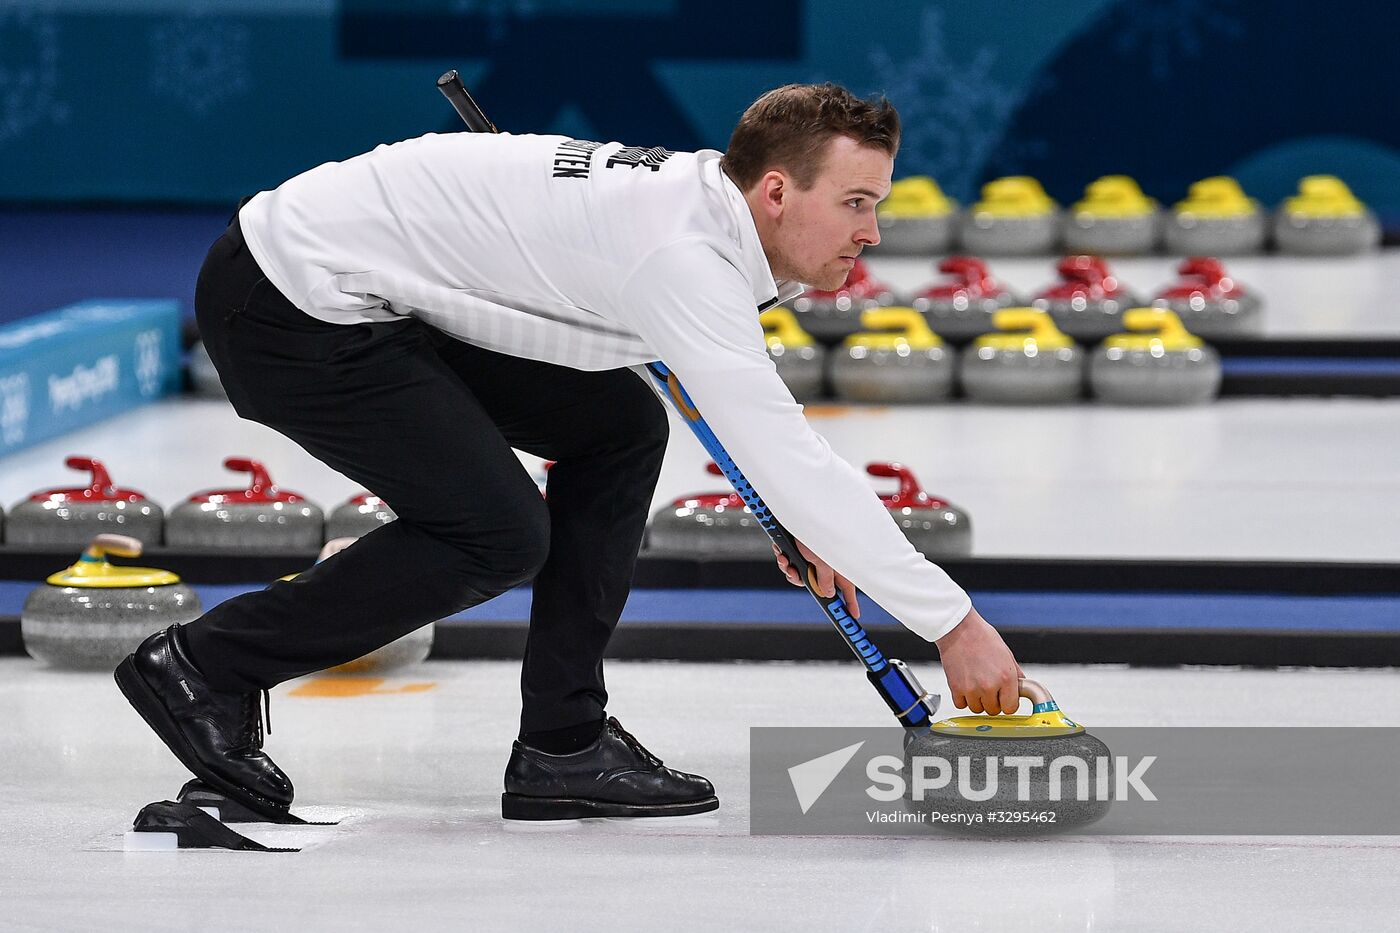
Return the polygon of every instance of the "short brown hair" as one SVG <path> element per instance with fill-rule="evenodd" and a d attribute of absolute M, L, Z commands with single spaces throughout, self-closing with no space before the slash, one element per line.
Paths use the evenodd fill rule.
<path fill-rule="evenodd" d="M 800 189 L 810 189 L 820 171 L 828 140 L 844 134 L 863 145 L 879 148 L 894 157 L 900 143 L 900 123 L 897 111 L 884 96 L 872 101 L 863 100 L 837 84 L 829 83 L 814 85 L 791 84 L 766 92 L 745 111 L 735 128 L 720 166 L 741 189 L 747 191 L 768 171 L 778 167 L 792 176 Z"/>

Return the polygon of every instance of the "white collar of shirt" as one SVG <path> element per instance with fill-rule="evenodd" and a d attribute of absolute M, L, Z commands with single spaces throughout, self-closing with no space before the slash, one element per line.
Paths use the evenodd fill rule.
<path fill-rule="evenodd" d="M 802 283 L 774 279 L 748 204 L 739 188 L 719 167 L 719 161 L 715 160 L 714 165 L 734 216 L 737 242 L 751 283 L 756 304 L 760 311 L 791 300 L 804 292 Z"/>

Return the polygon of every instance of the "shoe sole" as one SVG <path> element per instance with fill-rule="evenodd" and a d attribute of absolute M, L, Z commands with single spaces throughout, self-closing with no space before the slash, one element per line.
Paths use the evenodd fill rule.
<path fill-rule="evenodd" d="M 134 665 L 134 656 L 129 656 L 115 669 L 114 678 L 119 688 L 130 704 L 182 764 L 197 777 L 258 813 L 275 822 L 283 821 L 289 814 L 289 807 L 283 806 L 224 779 L 207 767 L 199 758 L 164 706 L 159 697 L 139 673 Z"/>
<path fill-rule="evenodd" d="M 539 821 L 575 819 L 595 817 L 655 817 L 682 816 L 718 810 L 719 802 L 716 796 L 676 803 L 640 805 L 578 798 L 555 798 L 526 796 L 507 792 L 502 794 L 502 817 L 511 820 Z"/>

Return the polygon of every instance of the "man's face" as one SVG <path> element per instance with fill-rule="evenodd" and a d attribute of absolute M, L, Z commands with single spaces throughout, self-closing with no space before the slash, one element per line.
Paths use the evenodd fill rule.
<path fill-rule="evenodd" d="M 777 277 L 799 281 L 824 290 L 835 290 L 842 285 L 863 247 L 879 243 L 875 206 L 890 193 L 893 159 L 878 148 L 864 146 L 849 137 L 839 136 L 829 139 L 821 170 L 810 189 L 802 191 L 789 178 L 781 193 L 781 205 L 773 215 L 773 243 L 764 243 Z"/>

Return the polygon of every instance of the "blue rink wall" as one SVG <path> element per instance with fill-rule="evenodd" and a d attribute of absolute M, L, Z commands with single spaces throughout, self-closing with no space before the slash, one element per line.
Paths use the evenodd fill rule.
<path fill-rule="evenodd" d="M 180 307 L 175 300 L 93 300 L 0 326 L 0 456 L 110 417 L 178 390 L 181 384 Z"/>
<path fill-rule="evenodd" d="M 445 68 L 458 67 L 497 124 L 507 131 L 559 133 L 683 149 L 724 146 L 736 116 L 761 91 L 786 82 L 835 79 L 862 93 L 887 93 L 907 124 L 897 171 L 930 173 L 963 202 L 989 177 L 1010 173 L 1034 174 L 1061 202 L 1075 199 L 1086 182 L 1111 171 L 1134 174 L 1148 193 L 1170 204 L 1198 177 L 1229 172 L 1270 206 L 1286 196 L 1304 173 L 1339 173 L 1394 226 L 1400 219 L 1400 121 L 1385 119 L 1400 72 L 1390 6 L 1353 0 L 1252 3 L 1239 0 L 896 0 L 854 7 L 840 0 L 410 0 L 229 0 L 215 5 L 161 0 L 23 0 L 0 6 L 0 202 L 168 202 L 224 206 L 321 162 L 349 157 L 386 141 L 461 127 L 431 83 Z"/>

